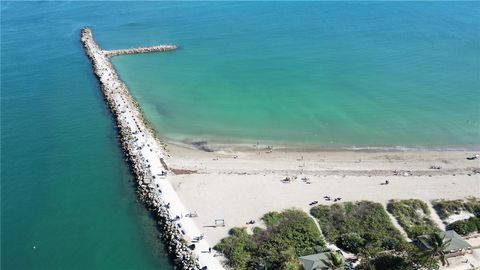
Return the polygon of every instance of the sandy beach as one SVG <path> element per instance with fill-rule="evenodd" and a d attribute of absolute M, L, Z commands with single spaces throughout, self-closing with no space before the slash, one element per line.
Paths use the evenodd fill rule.
<path fill-rule="evenodd" d="M 276 145 L 209 145 L 204 142 L 191 144 L 167 143 L 167 147 L 157 139 L 155 132 L 144 120 L 138 106 L 108 60 L 108 55 L 174 50 L 176 46 L 168 45 L 113 51 L 102 51 L 94 41 L 89 28 L 81 32 L 85 48 L 92 61 L 107 101 L 116 119 L 123 141 L 124 150 L 128 153 L 139 185 L 140 197 L 147 200 L 164 221 L 167 234 L 173 235 L 174 255 L 182 257 L 181 263 L 194 268 L 223 269 L 220 259 L 211 248 L 227 235 L 232 227 L 246 227 L 263 226 L 259 218 L 269 211 L 279 211 L 289 208 L 298 208 L 308 213 L 313 204 L 328 204 L 347 201 L 368 200 L 385 204 L 391 199 L 419 199 L 429 202 L 436 199 L 455 199 L 480 195 L 480 159 L 466 159 L 475 155 L 473 151 L 395 150 L 320 150 L 306 146 L 299 148 Z M 432 211 L 434 219 L 441 228 L 445 228 L 438 216 Z M 396 222 L 392 219 L 395 225 L 402 231 Z M 245 224 L 253 220 L 255 224 Z"/>
<path fill-rule="evenodd" d="M 169 177 L 174 188 L 187 209 L 198 212 L 195 222 L 205 233 L 212 245 L 227 235 L 230 227 L 245 226 L 249 227 L 261 225 L 259 219 L 265 212 L 294 207 L 309 212 L 311 201 L 317 201 L 321 204 L 332 204 L 334 201 L 327 201 L 322 197 L 342 198 L 341 201 L 370 200 L 385 204 L 391 199 L 417 198 L 427 202 L 436 199 L 454 199 L 480 195 L 480 160 L 467 160 L 466 157 L 476 153 L 471 151 L 393 151 L 387 152 L 375 151 L 321 151 L 311 152 L 274 149 L 270 151 L 263 146 L 257 149 L 237 151 L 230 149 L 208 152 L 183 145 L 168 143 L 169 157 L 167 161 L 174 174 Z M 226 227 L 214 227 L 214 219 L 224 219 Z M 256 225 L 246 225 L 246 221 L 256 220 Z M 440 220 L 436 214 L 432 217 L 440 224 Z M 383 184 L 389 179 L 389 185 Z M 281 180 L 289 178 L 290 182 Z"/>

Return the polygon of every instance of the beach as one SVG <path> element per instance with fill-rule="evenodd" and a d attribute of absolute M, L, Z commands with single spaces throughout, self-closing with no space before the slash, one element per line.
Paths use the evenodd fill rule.
<path fill-rule="evenodd" d="M 385 204 L 391 199 L 405 199 L 416 198 L 427 202 L 437 199 L 455 199 L 480 195 L 480 160 L 466 160 L 474 151 L 422 151 L 418 150 L 404 151 L 322 151 L 318 152 L 268 149 L 241 151 L 226 150 L 214 152 L 201 151 L 187 146 L 170 143 L 167 148 L 170 152 L 170 156 L 167 160 L 172 171 L 177 173 L 169 177 L 175 190 L 187 209 L 197 212 L 196 224 L 203 229 L 211 244 L 215 244 L 228 234 L 229 228 L 263 226 L 259 219 L 262 215 L 270 211 L 278 211 L 288 208 L 297 208 L 309 212 L 311 202 L 316 201 L 320 204 L 332 204 L 334 198 L 341 198 L 340 202 L 362 200 L 369 200 Z M 212 227 L 215 219 L 224 219 L 226 227 Z M 245 225 L 250 220 L 256 220 L 255 225 Z M 435 220 L 442 225 L 436 214 L 432 211 Z M 330 196 L 332 201 L 326 201 L 323 196 Z M 389 185 L 384 183 L 389 179 Z M 284 181 L 288 177 L 290 182 Z"/>
<path fill-rule="evenodd" d="M 480 194 L 478 156 L 466 151 L 422 151 L 418 150 L 390 151 L 374 149 L 359 151 L 320 151 L 307 145 L 298 148 L 281 145 L 265 145 L 258 143 L 251 145 L 210 145 L 206 142 L 196 142 L 189 145 L 171 142 L 166 144 L 160 141 L 156 132 L 144 118 L 140 107 L 130 94 L 128 88 L 118 76 L 108 58 L 118 55 L 176 50 L 176 45 L 164 45 L 108 51 L 102 49 L 96 44 L 90 28 L 83 28 L 81 38 L 85 49 L 92 62 L 94 71 L 98 78 L 106 101 L 115 118 L 123 149 L 137 181 L 139 197 L 155 214 L 165 242 L 177 265 L 185 269 L 219 269 L 223 268 L 212 247 L 227 235 L 232 227 L 252 226 L 258 222 L 262 227 L 260 217 L 271 211 L 279 211 L 289 208 L 297 208 L 308 212 L 313 204 L 363 200 L 370 200 L 385 204 L 391 199 L 416 198 L 424 200 L 463 198 Z M 438 217 L 434 217 L 440 227 L 444 227 Z"/>
<path fill-rule="evenodd" d="M 477 189 L 478 175 L 467 176 L 456 161 L 421 162 L 420 170 L 415 171 L 416 161 L 405 163 L 378 159 L 327 151 L 317 158 L 308 145 L 317 144 L 337 149 L 344 147 L 422 146 L 428 148 L 478 148 L 464 155 L 478 153 L 480 138 L 480 92 L 478 48 L 480 25 L 476 19 L 480 9 L 479 2 L 234 2 L 61 2 L 6 2 L 2 3 L 2 109 L 2 252 L 0 269 L 173 269 L 177 267 L 170 249 L 175 242 L 164 238 L 164 226 L 158 223 L 156 213 L 141 200 L 157 191 L 156 184 L 163 187 L 162 207 L 170 201 L 171 218 L 184 216 L 168 225 L 187 227 L 188 242 L 205 231 L 199 261 L 216 261 L 211 254 L 201 252 L 211 247 L 233 226 L 242 226 L 253 218 L 260 227 L 259 216 L 270 210 L 298 207 L 306 211 L 312 201 L 329 204 L 322 196 L 343 197 L 340 202 L 361 198 L 385 202 L 391 197 L 447 198 L 467 196 Z M 107 57 L 123 82 L 102 81 L 100 85 L 123 87 L 124 82 L 133 98 L 123 100 L 117 95 L 110 96 L 117 102 L 116 115 L 111 113 L 101 89 L 79 39 L 79 30 L 86 25 L 93 28 L 102 51 L 97 61 Z M 207 141 L 213 152 L 174 150 L 176 143 L 168 142 L 169 153 L 157 142 L 151 128 L 161 137 L 179 141 Z M 113 56 L 137 51 L 121 49 L 154 47 L 159 44 L 178 44 L 176 52 Z M 136 155 L 149 158 L 150 164 L 136 158 L 137 169 L 125 153 L 125 138 L 119 134 L 120 127 L 125 132 L 143 130 L 132 135 L 128 144 Z M 136 173 L 161 174 L 167 164 L 169 176 L 142 184 L 140 197 Z M 280 180 L 297 175 L 302 154 L 307 162 L 309 185 L 299 178 L 288 184 Z M 257 141 L 274 146 L 273 152 L 267 155 L 263 149 L 258 157 L 249 150 Z M 389 176 L 391 169 L 419 172 L 424 176 Z M 280 150 L 279 142 L 304 144 L 307 149 Z M 225 218 L 226 227 L 210 228 L 214 218 Z M 245 149 L 227 144 L 252 141 Z M 220 140 L 226 144 L 216 149 L 210 142 Z M 185 218 L 185 213 L 196 212 L 199 218 Z M 470 161 L 467 166 L 478 167 L 478 161 Z M 465 162 L 463 154 L 458 153 L 458 162 Z M 432 165 L 441 166 L 440 170 L 428 168 Z M 390 185 L 379 185 L 388 178 Z"/>

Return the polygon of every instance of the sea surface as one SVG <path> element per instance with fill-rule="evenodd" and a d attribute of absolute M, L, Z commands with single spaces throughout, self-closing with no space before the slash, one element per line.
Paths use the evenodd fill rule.
<path fill-rule="evenodd" d="M 142 107 L 147 117 L 161 135 L 174 140 L 224 142 L 266 142 L 314 145 L 329 148 L 383 147 L 448 148 L 480 148 L 480 15 L 480 2 L 282 2 L 224 3 L 189 4 L 185 3 L 147 11 L 136 24 L 128 25 L 130 29 L 141 29 L 136 35 L 149 38 L 148 44 L 173 43 L 181 46 L 177 52 L 115 57 L 113 63 Z M 127 45 L 144 45 L 135 41 L 137 36 L 131 36 Z"/>
<path fill-rule="evenodd" d="M 84 26 L 92 26 L 96 39 L 103 48 L 110 49 L 171 43 L 181 45 L 176 52 L 114 57 L 113 63 L 143 109 L 147 118 L 162 136 L 172 140 L 226 142 L 268 142 L 316 145 L 322 147 L 399 147 L 474 148 L 480 145 L 480 2 L 124 2 L 15 2 L 1 1 L 1 269 L 172 269 L 152 219 L 137 199 L 132 177 L 122 155 L 111 116 L 102 99 L 98 84 L 79 41 L 79 31 Z"/>

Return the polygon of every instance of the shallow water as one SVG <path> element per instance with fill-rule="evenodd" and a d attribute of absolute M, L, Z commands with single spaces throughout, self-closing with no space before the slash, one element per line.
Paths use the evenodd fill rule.
<path fill-rule="evenodd" d="M 100 45 L 106 49 L 172 43 L 182 45 L 177 52 L 116 57 L 112 60 L 150 120 L 162 135 L 174 139 L 228 141 L 268 141 L 340 146 L 403 146 L 470 147 L 479 143 L 480 33 L 480 2 L 397 2 L 353 3 L 240 2 L 177 3 L 155 2 L 2 2 L 1 9 L 1 247 L 1 269 L 171 269 L 149 213 L 137 202 L 132 180 L 122 156 L 112 121 L 79 40 L 79 30 L 86 25 L 91 26 Z"/>
<path fill-rule="evenodd" d="M 461 148 L 478 147 L 480 143 L 480 34 L 479 2 L 317 2 L 224 3 L 168 6 L 158 17 L 149 18 L 151 25 L 157 25 L 156 30 L 151 30 L 153 39 L 160 43 L 174 43 L 182 46 L 177 52 L 114 57 L 113 63 L 140 103 L 148 118 L 162 135 L 170 139 L 191 141 L 202 140 L 221 142 L 241 141 L 314 144 L 324 147 L 398 147 Z"/>

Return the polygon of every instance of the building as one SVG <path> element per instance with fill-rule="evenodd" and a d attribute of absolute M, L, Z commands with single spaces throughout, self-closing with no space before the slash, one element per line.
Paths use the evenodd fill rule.
<path fill-rule="evenodd" d="M 325 261 L 329 261 L 329 256 L 330 252 L 325 252 L 321 253 L 315 254 L 299 257 L 299 259 L 303 266 L 305 270 L 329 270 L 332 268 L 330 268 L 323 262 Z M 336 251 L 336 252 L 340 257 L 342 261 L 346 261 L 344 257 L 340 251 Z"/>
<path fill-rule="evenodd" d="M 451 257 L 465 254 L 466 251 L 471 249 L 473 247 L 465 240 L 453 230 L 449 230 L 447 231 L 439 233 L 440 237 L 444 238 L 445 242 L 449 241 L 449 243 L 446 247 L 444 251 L 447 257 Z M 431 248 L 428 239 L 429 235 L 421 235 L 416 242 L 417 246 L 422 250 L 427 250 Z"/>

